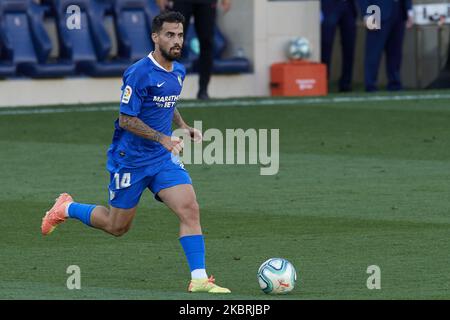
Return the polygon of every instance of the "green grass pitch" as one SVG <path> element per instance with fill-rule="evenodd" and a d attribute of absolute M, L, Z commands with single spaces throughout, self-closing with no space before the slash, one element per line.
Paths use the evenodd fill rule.
<path fill-rule="evenodd" d="M 178 240 L 178 220 L 164 205 L 154 201 L 149 191 L 143 195 L 132 229 L 123 237 L 117 238 L 84 226 L 78 221 L 67 221 L 47 238 L 40 235 L 41 218 L 60 192 L 69 192 L 79 202 L 107 205 L 109 175 L 105 168 L 105 154 L 111 140 L 116 111 L 0 115 L 0 261 L 0 299 L 450 299 L 450 104 L 448 99 L 423 100 L 302 104 L 251 107 L 179 108 L 186 121 L 203 120 L 203 128 L 280 128 L 280 172 L 274 176 L 260 176 L 259 165 L 188 165 L 200 205 L 207 252 L 207 271 L 216 277 L 218 283 L 231 289 L 232 295 L 220 296 L 186 293 L 189 271 Z M 270 257 L 285 257 L 296 266 L 299 278 L 296 289 L 287 296 L 267 296 L 259 288 L 255 274 L 260 264 Z M 68 290 L 66 268 L 77 264 L 81 269 L 81 290 Z M 367 270 L 371 264 L 381 268 L 381 290 L 367 290 Z"/>

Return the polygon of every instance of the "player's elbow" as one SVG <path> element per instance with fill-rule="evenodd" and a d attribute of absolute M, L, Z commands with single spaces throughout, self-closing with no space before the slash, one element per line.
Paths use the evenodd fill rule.
<path fill-rule="evenodd" d="M 123 115 L 120 115 L 119 118 L 119 127 L 123 129 L 124 129 L 128 128 L 129 118 L 131 118 Z"/>

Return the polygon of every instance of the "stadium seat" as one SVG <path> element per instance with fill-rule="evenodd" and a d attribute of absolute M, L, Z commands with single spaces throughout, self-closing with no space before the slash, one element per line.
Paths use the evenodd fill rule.
<path fill-rule="evenodd" d="M 154 49 L 154 45 L 151 39 L 151 23 L 153 19 L 159 12 L 156 8 L 151 6 L 148 0 L 115 0 L 114 5 L 114 11 L 115 15 L 118 40 L 119 52 L 123 55 L 127 56 L 133 62 L 143 58 L 149 54 Z"/>
<path fill-rule="evenodd" d="M 243 57 L 222 58 L 227 46 L 227 40 L 217 26 L 215 27 L 214 42 L 214 51 L 213 74 L 230 74 L 250 72 L 250 64 L 249 60 Z M 200 50 L 200 47 L 195 28 L 192 22 L 185 40 L 183 59 L 184 64 L 190 63 L 192 66 L 192 72 L 198 72 L 198 62 Z"/>
<path fill-rule="evenodd" d="M 123 73 L 130 64 L 130 60 L 120 57 L 113 59 L 109 59 L 109 55 L 112 45 L 111 40 L 103 24 L 103 18 L 106 13 L 107 7 L 98 1 L 86 0 L 55 0 L 54 4 L 57 17 L 57 25 L 61 39 L 61 49 L 76 63 L 77 71 L 95 77 L 106 77 L 123 75 Z M 77 29 L 68 29 L 66 25 L 67 9 L 71 5 L 76 5 L 80 8 L 81 14 L 81 28 Z"/>
<path fill-rule="evenodd" d="M 10 63 L 5 63 L 4 61 L 0 60 L 0 78 L 4 78 L 14 76 L 16 71 L 16 68 L 14 64 Z"/>
<path fill-rule="evenodd" d="M 235 58 L 219 59 L 214 59 L 213 66 L 213 74 L 231 74 L 246 73 L 250 72 L 250 64 L 248 59 L 239 57 L 233 57 Z"/>
<path fill-rule="evenodd" d="M 147 0 L 149 4 L 150 11 L 156 16 L 157 15 L 160 13 L 160 9 L 156 2 L 156 0 Z"/>
<path fill-rule="evenodd" d="M 250 63 L 248 59 L 241 57 L 222 58 L 224 54 L 227 47 L 227 40 L 223 34 L 217 26 L 215 27 L 214 42 L 214 52 L 213 73 L 218 74 L 228 74 L 243 73 L 250 72 Z"/>
<path fill-rule="evenodd" d="M 59 60 L 55 62 L 50 62 L 49 57 L 52 47 L 50 39 L 44 27 L 43 20 L 44 10 L 33 2 L 29 0 L 4 0 L 0 2 L 0 21 L 2 21 L 1 29 L 5 39 L 3 44 L 5 48 L 6 56 L 17 68 L 18 73 L 35 78 L 47 78 L 60 77 L 74 74 L 75 68 L 73 64 L 68 61 Z M 5 68 L 3 64 L 0 69 Z"/>
<path fill-rule="evenodd" d="M 15 75 L 16 71 L 16 67 L 13 63 L 12 60 L 5 58 L 8 54 L 6 53 L 7 49 L 5 45 L 7 41 L 5 36 L 3 33 L 3 20 L 0 20 L 0 78 L 10 77 Z"/>

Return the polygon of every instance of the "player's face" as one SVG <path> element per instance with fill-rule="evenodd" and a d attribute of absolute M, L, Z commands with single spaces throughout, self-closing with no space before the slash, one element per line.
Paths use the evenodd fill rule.
<path fill-rule="evenodd" d="M 162 30 L 158 33 L 154 35 L 153 39 L 157 49 L 158 47 L 163 57 L 168 60 L 171 61 L 178 59 L 181 57 L 183 42 L 184 38 L 183 27 L 183 23 L 171 23 L 165 22 L 162 27 Z"/>

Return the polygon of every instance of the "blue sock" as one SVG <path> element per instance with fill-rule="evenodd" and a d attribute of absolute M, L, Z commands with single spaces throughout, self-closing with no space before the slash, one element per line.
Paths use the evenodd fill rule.
<path fill-rule="evenodd" d="M 68 209 L 68 214 L 70 218 L 74 218 L 79 220 L 85 224 L 89 226 L 92 226 L 90 222 L 90 220 L 92 212 L 96 206 L 97 205 L 93 205 L 81 204 L 73 202 L 74 203 L 71 203 Z"/>
<path fill-rule="evenodd" d="M 204 239 L 203 235 L 192 235 L 186 236 L 180 238 L 179 240 L 182 246 L 186 256 L 191 271 L 198 269 L 205 269 L 205 250 Z"/>

